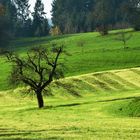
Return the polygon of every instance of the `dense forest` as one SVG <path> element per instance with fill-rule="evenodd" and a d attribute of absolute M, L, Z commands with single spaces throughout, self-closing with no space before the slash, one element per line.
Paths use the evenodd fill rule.
<path fill-rule="evenodd" d="M 54 0 L 52 4 L 52 23 L 53 23 L 52 27 L 48 24 L 48 20 L 44 11 L 44 5 L 42 0 L 36 0 L 35 6 L 33 11 L 30 11 L 30 7 L 29 0 L 0 0 L 0 46 L 6 46 L 11 38 L 20 37 L 24 37 L 45 36 L 50 34 L 55 35 L 59 34 L 76 33 L 82 32 L 99 31 L 103 35 L 107 34 L 110 29 L 116 29 L 132 27 L 136 30 L 140 30 L 140 0 L 82 0 Z"/>
<path fill-rule="evenodd" d="M 100 31 L 104 34 L 106 34 L 109 29 L 118 28 L 122 28 L 130 26 L 135 28 L 135 30 L 139 30 L 140 24 L 140 8 L 139 6 L 140 0 L 89 0 L 61 0 L 55 0 L 53 3 L 52 16 L 52 20 L 54 25 L 59 27 L 63 34 L 64 33 L 70 33 L 85 32 L 92 31 L 96 29 Z"/>
<path fill-rule="evenodd" d="M 35 36 L 44 36 L 48 35 L 49 31 L 49 26 L 48 21 L 46 17 L 46 13 L 44 11 L 44 5 L 41 0 L 36 0 L 36 1 L 33 13 L 30 10 L 29 0 L 0 0 L 0 18 L 1 28 L 6 31 L 7 30 L 10 30 L 10 35 L 12 32 L 12 35 L 16 37 Z M 5 29 L 1 26 L 6 26 L 6 30 Z M 8 23 L 8 27 L 7 25 Z"/>

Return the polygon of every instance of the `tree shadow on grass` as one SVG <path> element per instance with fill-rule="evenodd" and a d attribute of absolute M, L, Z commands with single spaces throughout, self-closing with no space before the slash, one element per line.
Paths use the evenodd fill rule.
<path fill-rule="evenodd" d="M 64 128 L 60 129 L 48 129 L 44 130 L 46 129 L 42 130 L 20 130 L 5 128 L 0 128 L 0 140 L 64 140 L 64 138 L 57 136 L 48 137 L 50 136 L 47 137 L 47 132 L 52 131 L 57 132 L 64 131 L 68 131 Z M 41 133 L 45 133 L 46 131 L 46 136 L 43 137 L 45 138 L 40 138 L 39 139 Z M 28 138 L 34 136 L 35 133 L 35 135 L 38 134 L 38 136 L 37 136 L 38 138 Z"/>
<path fill-rule="evenodd" d="M 37 107 L 30 107 L 18 110 L 20 111 L 18 112 L 21 112 L 26 111 L 24 112 L 29 111 L 38 111 L 42 110 L 40 111 L 45 110 L 53 110 L 61 108 L 68 108 L 72 107 L 73 108 L 79 106 L 91 104 L 98 102 L 96 101 L 90 101 L 88 102 L 74 103 L 69 104 L 71 103 L 67 104 L 53 105 L 49 105 L 44 107 L 41 109 L 40 109 Z"/>
<path fill-rule="evenodd" d="M 66 104 L 54 106 L 47 106 L 43 108 L 45 109 L 53 109 L 58 108 L 69 107 L 73 107 L 82 105 L 84 103 L 75 103 L 71 104 Z"/>
<path fill-rule="evenodd" d="M 50 137 L 48 138 L 7 138 L 2 140 L 64 140 L 64 138 L 54 137 Z"/>
<path fill-rule="evenodd" d="M 75 90 L 75 86 L 72 84 L 64 82 L 56 81 L 55 80 L 55 85 L 58 87 L 62 87 L 64 89 L 71 95 L 78 98 L 83 97 L 79 94 L 80 93 Z"/>
<path fill-rule="evenodd" d="M 1 129 L 0 127 L 0 139 L 5 140 L 64 140 L 63 138 L 59 137 L 47 137 L 46 135 L 46 138 L 28 138 L 26 137 L 31 137 L 33 135 L 38 133 L 38 134 L 42 132 L 46 132 L 51 130 L 25 130 L 27 131 L 23 130 L 17 130 L 13 129 L 3 128 Z"/>
<path fill-rule="evenodd" d="M 60 108 L 64 108 L 73 107 L 79 106 L 86 103 L 73 103 L 71 104 L 66 104 L 58 105 L 54 105 L 46 106 L 41 109 L 40 109 L 36 107 L 31 108 L 21 109 L 20 112 L 23 111 L 31 111 L 35 110 L 33 111 L 44 110 L 48 110 Z"/>
<path fill-rule="evenodd" d="M 130 97 L 118 98 L 111 99 L 107 100 L 101 100 L 96 102 L 110 102 L 117 101 L 126 100 L 139 99 L 140 101 L 140 96 L 136 97 L 138 96 L 133 96 L 135 97 Z"/>

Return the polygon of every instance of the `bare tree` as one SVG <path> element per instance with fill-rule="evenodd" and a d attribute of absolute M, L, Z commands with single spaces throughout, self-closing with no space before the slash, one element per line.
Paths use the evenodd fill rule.
<path fill-rule="evenodd" d="M 123 43 L 123 45 L 124 49 L 128 48 L 127 43 L 127 41 L 131 39 L 132 38 L 132 34 L 128 34 L 126 31 L 123 30 L 118 33 L 116 38 L 114 39 Z"/>
<path fill-rule="evenodd" d="M 58 63 L 60 56 L 63 51 L 63 45 L 61 46 L 56 48 L 50 49 L 52 50 L 39 47 L 38 48 L 34 48 L 29 52 L 27 53 L 27 57 L 25 58 L 26 57 L 23 58 L 13 53 L 7 53 L 7 57 L 10 63 L 11 62 L 13 65 L 13 70 L 12 68 L 11 78 L 13 82 L 17 83 L 21 82 L 25 84 L 26 85 L 30 86 L 32 90 L 36 93 L 38 103 L 38 107 L 40 108 L 44 107 L 43 95 L 42 94 L 46 87 L 50 85 L 54 78 L 58 78 L 57 79 L 63 76 L 62 66 L 61 63 Z"/>
<path fill-rule="evenodd" d="M 81 48 L 82 49 L 82 53 L 84 53 L 84 47 L 86 43 L 85 41 L 81 39 L 82 40 L 80 40 L 77 42 L 77 46 Z"/>

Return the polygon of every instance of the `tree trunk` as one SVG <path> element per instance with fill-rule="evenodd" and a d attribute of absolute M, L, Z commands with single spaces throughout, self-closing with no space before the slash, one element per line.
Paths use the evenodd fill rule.
<path fill-rule="evenodd" d="M 44 103 L 42 93 L 38 91 L 36 92 L 37 96 L 38 106 L 39 108 L 43 108 L 44 107 Z"/>
<path fill-rule="evenodd" d="M 101 25 L 98 29 L 98 30 L 102 36 L 108 35 L 108 27 L 105 25 Z"/>
<path fill-rule="evenodd" d="M 108 28 L 104 25 L 103 24 L 102 34 L 103 36 L 108 35 Z"/>

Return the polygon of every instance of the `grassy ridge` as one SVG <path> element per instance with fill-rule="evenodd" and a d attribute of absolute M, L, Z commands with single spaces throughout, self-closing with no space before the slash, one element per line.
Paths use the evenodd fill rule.
<path fill-rule="evenodd" d="M 33 139 L 37 140 L 50 139 L 59 139 L 57 140 L 69 139 L 67 140 L 73 139 L 77 140 L 84 139 L 92 139 L 107 140 L 112 139 L 125 140 L 139 140 L 140 136 L 140 123 L 139 118 L 140 112 L 139 108 L 140 102 L 139 103 L 140 93 L 140 68 L 132 68 L 134 69 L 117 70 L 102 72 L 87 74 L 79 76 L 70 77 L 59 81 L 55 81 L 52 85 L 52 91 L 55 95 L 53 97 L 48 97 L 44 96 L 45 100 L 46 106 L 45 108 L 40 110 L 36 108 L 36 98 L 23 94 L 21 89 L 19 90 L 0 92 L 0 140 L 17 139 Z"/>
<path fill-rule="evenodd" d="M 128 41 L 128 46 L 129 48 L 124 50 L 121 42 L 119 42 L 114 39 L 117 35 L 115 34 L 119 31 L 113 31 L 107 36 L 103 37 L 99 35 L 99 34 L 95 32 L 93 33 L 86 33 L 71 35 L 67 35 L 56 37 L 31 38 L 15 40 L 11 45 L 18 52 L 23 55 L 25 55 L 25 53 L 28 49 L 32 47 L 41 45 L 46 47 L 50 44 L 55 42 L 56 43 L 64 43 L 66 46 L 66 51 L 71 54 L 70 56 L 66 56 L 65 63 L 66 66 L 65 75 L 68 76 L 78 75 L 88 73 L 99 71 L 118 69 L 136 67 L 140 66 L 140 32 L 131 32 L 133 35 L 132 39 Z M 0 90 L 3 90 L 8 88 L 9 86 L 6 80 L 9 75 L 9 68 L 8 64 L 6 64 L 4 59 L 0 59 L 0 74 L 1 72 L 0 81 Z M 82 48 L 78 46 L 78 42 L 82 40 L 84 43 L 83 50 Z"/>
<path fill-rule="evenodd" d="M 83 139 L 107 140 L 113 139 L 120 140 L 140 140 L 140 120 L 139 122 L 140 113 L 140 68 L 137 67 L 140 66 L 140 32 L 133 32 L 133 38 L 128 43 L 129 48 L 124 50 L 122 44 L 114 40 L 116 36 L 116 31 L 112 31 L 108 36 L 102 37 L 97 33 L 90 33 L 71 35 L 56 37 L 32 38 L 28 39 L 19 39 L 12 43 L 16 51 L 24 56 L 26 51 L 33 46 L 42 45 L 47 47 L 51 42 L 64 43 L 68 47 L 64 48 L 72 55 L 66 57 L 65 64 L 67 68 L 65 72 L 67 77 L 58 81 L 54 81 L 46 94 L 51 96 L 44 96 L 46 107 L 42 109 L 37 109 L 37 104 L 36 97 L 32 94 L 28 94 L 27 88 L 18 88 L 6 91 L 0 91 L 0 140 L 11 140 L 24 139 L 28 140 L 32 139 L 36 140 L 53 139 L 57 140 L 72 139 L 79 140 Z M 10 72 L 10 65 L 6 63 L 4 58 L 0 58 L 0 90 L 4 90 L 10 88 L 7 81 Z M 77 44 L 81 39 L 84 43 L 84 49 L 80 48 Z M 122 69 L 124 70 L 113 70 L 115 69 Z M 128 67 L 129 69 L 123 69 Z"/>
<path fill-rule="evenodd" d="M 139 75 L 140 69 L 138 68 L 131 68 L 133 69 L 118 70 L 103 72 L 99 72 L 92 74 L 88 74 L 67 78 L 63 80 L 55 81 L 51 86 L 51 94 L 57 95 L 57 93 L 65 93 L 61 95 L 66 96 L 66 93 L 70 93 L 68 95 L 79 97 L 84 96 L 88 93 L 91 93 L 96 95 L 97 93 L 100 94 L 100 92 L 103 93 L 108 93 L 106 92 L 112 93 L 124 91 L 131 91 L 135 90 L 140 89 L 140 73 Z"/>

